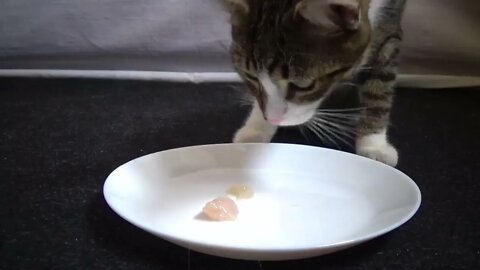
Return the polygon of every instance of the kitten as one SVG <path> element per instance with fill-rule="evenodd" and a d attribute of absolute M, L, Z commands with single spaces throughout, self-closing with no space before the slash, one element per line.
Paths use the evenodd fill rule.
<path fill-rule="evenodd" d="M 233 63 L 238 73 L 244 80 L 255 99 L 252 110 L 243 127 L 238 130 L 234 137 L 234 142 L 270 142 L 279 126 L 290 126 L 315 123 L 345 119 L 331 111 L 327 112 L 319 109 L 326 97 L 344 85 L 354 86 L 359 90 L 361 114 L 356 130 L 356 153 L 395 166 L 398 160 L 397 150 L 387 140 L 387 131 L 393 98 L 398 54 L 398 47 L 402 34 L 400 24 L 406 0 L 223 0 L 231 14 L 232 34 L 231 54 Z"/>

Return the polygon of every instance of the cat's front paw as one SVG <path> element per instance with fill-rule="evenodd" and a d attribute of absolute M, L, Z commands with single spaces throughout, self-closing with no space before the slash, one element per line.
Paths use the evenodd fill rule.
<path fill-rule="evenodd" d="M 235 135 L 233 139 L 234 144 L 235 143 L 265 143 L 270 142 L 272 138 L 272 134 L 268 132 L 247 127 L 242 127 L 244 128 L 239 129 Z"/>
<path fill-rule="evenodd" d="M 367 146 L 369 145 L 357 146 L 357 154 L 379 161 L 391 166 L 396 166 L 398 162 L 398 153 L 396 149 L 390 143 L 386 142 L 385 144 L 379 145 L 373 145 Z"/>

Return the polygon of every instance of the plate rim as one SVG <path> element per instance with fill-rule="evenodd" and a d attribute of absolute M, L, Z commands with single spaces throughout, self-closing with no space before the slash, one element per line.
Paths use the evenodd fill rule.
<path fill-rule="evenodd" d="M 134 158 L 116 167 L 106 178 L 103 185 L 102 191 L 104 199 L 109 207 L 119 216 L 126 221 L 139 228 L 155 236 L 167 241 L 182 246 L 178 243 L 184 243 L 188 245 L 200 246 L 216 250 L 220 249 L 233 251 L 258 252 L 274 254 L 275 253 L 297 253 L 328 249 L 340 250 L 345 247 L 346 248 L 357 245 L 376 238 L 391 232 L 409 222 L 416 214 L 420 208 L 422 201 L 422 194 L 420 189 L 414 180 L 405 173 L 396 168 L 375 160 L 352 153 L 329 148 L 299 144 L 289 143 L 214 143 L 216 144 L 194 145 L 168 149 L 155 152 Z M 107 187 L 109 180 L 113 174 L 123 166 L 148 157 L 161 154 L 166 152 L 183 151 L 186 149 L 236 146 L 262 145 L 294 146 L 329 152 L 334 152 L 341 155 L 352 156 L 377 165 L 385 167 L 398 173 L 406 180 L 415 193 L 416 199 L 415 204 L 407 214 L 393 224 L 380 230 L 359 237 L 330 244 L 316 245 L 312 245 L 307 247 L 291 248 L 277 248 L 273 247 L 263 248 L 238 247 L 207 243 L 199 241 L 194 241 L 153 230 L 125 216 L 117 209 L 112 204 L 107 195 Z"/>

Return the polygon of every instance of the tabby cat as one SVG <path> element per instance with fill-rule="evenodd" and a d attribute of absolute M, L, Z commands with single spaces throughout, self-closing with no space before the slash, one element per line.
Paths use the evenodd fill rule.
<path fill-rule="evenodd" d="M 279 126 L 292 126 L 305 124 L 320 134 L 323 130 L 317 126 L 323 123 L 340 126 L 343 120 L 349 119 L 347 115 L 334 110 L 322 110 L 321 106 L 326 97 L 344 84 L 357 88 L 360 99 L 360 118 L 355 127 L 356 153 L 395 166 L 398 160 L 397 151 L 387 139 L 387 132 L 393 98 L 399 43 L 402 37 L 401 20 L 406 0 L 223 0 L 231 15 L 232 35 L 231 53 L 233 64 L 255 98 L 252 110 L 243 127 L 238 130 L 234 137 L 234 142 L 270 142 Z"/>

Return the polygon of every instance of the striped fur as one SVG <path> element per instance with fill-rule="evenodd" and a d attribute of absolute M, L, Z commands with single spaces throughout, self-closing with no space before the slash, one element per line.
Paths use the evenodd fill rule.
<path fill-rule="evenodd" d="M 356 72 L 353 82 L 358 85 L 360 91 L 361 105 L 366 108 L 359 124 L 359 134 L 366 135 L 376 133 L 388 127 L 390 111 L 393 103 L 394 87 L 396 76 L 399 51 L 399 44 L 402 38 L 401 21 L 406 2 L 406 0 L 386 0 L 378 11 L 376 24 L 374 22 L 371 42 L 364 56 L 362 63 Z"/>
<path fill-rule="evenodd" d="M 359 90 L 361 105 L 364 109 L 357 127 L 357 152 L 393 165 L 396 165 L 396 151 L 388 142 L 386 138 L 390 112 L 393 101 L 394 87 L 399 50 L 398 46 L 402 38 L 401 21 L 406 0 L 222 0 L 228 2 L 232 17 L 232 34 L 233 40 L 231 48 L 232 61 L 238 73 L 245 81 L 250 91 L 256 98 L 257 113 L 250 116 L 269 119 L 269 110 L 273 105 L 279 108 L 278 104 L 270 104 L 281 96 L 286 110 L 293 108 L 303 113 L 307 111 L 301 107 L 316 109 L 324 98 L 344 84 L 354 85 Z M 325 23 L 331 16 L 319 19 L 319 25 L 312 22 L 316 20 L 299 13 L 299 7 L 307 8 L 317 1 L 321 1 L 347 7 L 358 7 L 358 23 L 349 25 L 348 29 L 337 19 L 330 23 Z M 316 113 L 307 113 L 292 121 L 277 122 L 281 125 L 299 124 L 315 121 Z M 260 74 L 268 74 L 269 89 L 266 89 Z M 382 148 L 388 146 L 389 157 L 383 157 Z M 322 14 L 323 10 L 313 10 L 310 14 Z M 383 140 L 372 146 L 372 138 Z M 237 133 L 237 141 L 241 141 Z M 249 128 L 247 124 L 243 129 Z"/>

